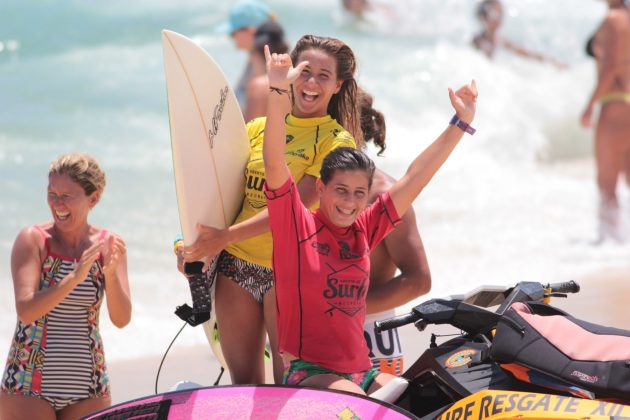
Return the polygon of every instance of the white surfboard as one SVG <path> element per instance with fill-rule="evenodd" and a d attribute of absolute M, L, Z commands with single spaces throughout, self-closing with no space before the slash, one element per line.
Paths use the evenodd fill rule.
<path fill-rule="evenodd" d="M 196 228 L 197 223 L 223 229 L 232 224 L 240 209 L 244 195 L 244 171 L 250 152 L 249 142 L 242 114 L 233 91 L 222 71 L 207 52 L 187 37 L 164 29 L 162 35 L 174 172 L 180 222 L 185 246 L 194 243 L 198 235 Z M 226 366 L 218 341 L 214 313 L 212 319 L 204 324 L 204 330 L 214 353 L 221 364 Z"/>
<path fill-rule="evenodd" d="M 171 31 L 163 30 L 162 35 L 165 72 L 167 89 L 172 151 L 179 215 L 185 245 L 191 245 L 196 239 L 198 234 L 195 227 L 197 223 L 224 229 L 233 223 L 241 206 L 244 194 L 244 171 L 250 152 L 245 123 L 234 93 L 222 71 L 207 52 L 189 38 Z"/>

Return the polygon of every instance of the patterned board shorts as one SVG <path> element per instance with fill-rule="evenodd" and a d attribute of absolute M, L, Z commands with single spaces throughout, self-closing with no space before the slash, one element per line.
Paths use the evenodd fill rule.
<path fill-rule="evenodd" d="M 307 378 L 320 374 L 333 374 L 339 376 L 356 384 L 367 392 L 370 386 L 373 382 L 378 373 L 373 367 L 365 371 L 351 374 L 347 373 L 341 373 L 330 370 L 313 363 L 299 359 L 294 359 L 289 365 L 285 367 L 283 378 L 283 384 L 292 385 L 298 385 Z"/>
<path fill-rule="evenodd" d="M 232 279 L 245 290 L 250 293 L 257 302 L 262 303 L 264 296 L 273 286 L 273 273 L 272 269 L 255 264 L 241 259 L 223 250 L 219 257 L 216 271 Z"/>

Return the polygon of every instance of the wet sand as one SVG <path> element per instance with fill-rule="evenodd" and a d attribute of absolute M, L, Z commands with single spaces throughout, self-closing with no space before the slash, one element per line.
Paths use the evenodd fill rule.
<path fill-rule="evenodd" d="M 594 323 L 630 330 L 630 268 L 610 268 L 574 279 L 581 285 L 581 292 L 566 299 L 555 298 L 551 303 L 576 317 Z M 203 345 L 179 348 L 175 346 L 166 357 L 159 379 L 158 392 L 166 392 L 179 381 L 192 381 L 205 386 L 213 385 L 219 373 L 220 366 L 209 347 Z M 162 356 L 157 357 L 151 356 L 142 359 L 111 361 L 109 365 L 114 404 L 152 394 L 154 390 L 157 370 Z M 427 331 L 420 333 L 411 326 L 407 326 L 400 329 L 402 343 L 405 354 L 407 368 L 429 346 L 430 332 L 443 333 L 451 333 L 456 331 L 444 327 L 436 328 L 427 327 Z M 220 382 L 221 386 L 230 384 L 229 373 L 225 372 Z"/>

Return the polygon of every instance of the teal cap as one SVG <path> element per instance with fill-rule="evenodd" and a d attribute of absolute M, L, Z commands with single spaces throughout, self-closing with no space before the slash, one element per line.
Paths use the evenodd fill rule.
<path fill-rule="evenodd" d="M 237 30 L 246 27 L 257 27 L 268 20 L 269 20 L 272 15 L 271 9 L 265 4 L 260 1 L 254 0 L 242 0 L 233 5 L 230 10 L 228 20 L 217 27 L 215 31 L 223 33 L 231 34 Z"/>

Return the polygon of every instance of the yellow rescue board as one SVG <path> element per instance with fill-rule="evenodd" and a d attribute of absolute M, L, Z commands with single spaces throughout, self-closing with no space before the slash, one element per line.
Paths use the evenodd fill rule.
<path fill-rule="evenodd" d="M 601 401 L 583 399 L 554 395 L 545 394 L 490 390 L 486 390 L 474 394 L 455 403 L 446 411 L 435 419 L 442 420 L 473 420 L 526 419 L 587 419 L 591 420 L 600 419 L 611 419 L 630 418 L 630 406 Z"/>

